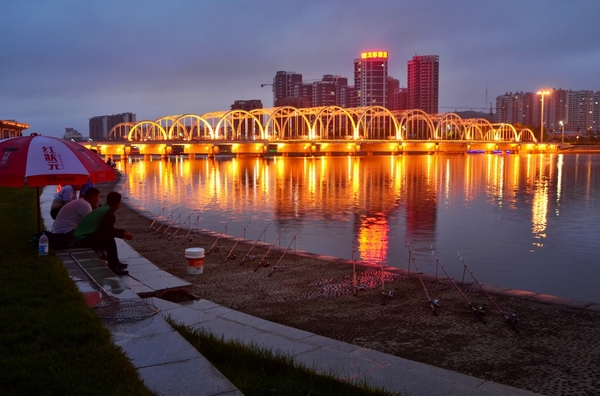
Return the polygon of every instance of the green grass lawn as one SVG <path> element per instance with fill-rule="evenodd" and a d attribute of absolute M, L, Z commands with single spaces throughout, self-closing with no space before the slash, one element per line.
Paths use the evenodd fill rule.
<path fill-rule="evenodd" d="M 27 243 L 37 230 L 36 211 L 36 188 L 0 188 L 0 319 L 0 395 L 151 395 L 150 391 L 143 385 L 136 371 L 120 349 L 111 343 L 110 333 L 88 307 L 58 258 L 52 254 L 44 257 L 37 257 L 37 243 Z"/>
<path fill-rule="evenodd" d="M 380 396 L 393 395 L 393 393 L 371 387 L 364 383 L 356 385 L 341 381 L 331 375 L 325 375 L 317 374 L 313 368 L 295 362 L 292 357 L 254 346 L 247 346 L 236 341 L 226 341 L 221 337 L 183 325 L 178 324 L 169 319 L 174 328 L 178 331 L 208 360 L 246 396 L 257 395 L 319 395 L 328 396 L 333 395 Z"/>

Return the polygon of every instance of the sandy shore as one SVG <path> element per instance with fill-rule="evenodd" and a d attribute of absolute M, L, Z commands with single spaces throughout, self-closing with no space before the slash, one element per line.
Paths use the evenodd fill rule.
<path fill-rule="evenodd" d="M 424 280 L 431 296 L 441 300 L 438 317 L 433 315 L 420 282 L 415 273 L 408 275 L 400 271 L 384 272 L 385 292 L 394 291 L 394 296 L 382 300 L 381 272 L 376 268 L 357 266 L 357 279 L 365 288 L 353 296 L 353 267 L 348 262 L 309 254 L 296 255 L 273 250 L 266 258 L 267 266 L 261 265 L 261 259 L 269 246 L 257 246 L 252 250 L 253 260 L 243 260 L 253 245 L 239 242 L 226 262 L 235 240 L 221 238 L 213 251 L 206 256 L 203 275 L 189 275 L 183 251 L 190 247 L 203 247 L 207 252 L 215 241 L 215 234 L 193 234 L 184 239 L 187 232 L 173 229 L 164 234 L 165 226 L 157 232 L 158 223 L 151 227 L 153 219 L 141 216 L 138 209 L 123 204 L 117 213 L 117 225 L 133 233 L 132 247 L 157 266 L 193 284 L 193 295 L 258 317 L 371 349 L 547 395 L 571 394 L 586 395 L 596 394 L 600 388 L 600 313 L 597 305 L 591 307 L 585 303 L 563 304 L 551 300 L 538 301 L 529 293 L 513 296 L 497 294 L 494 298 L 504 312 L 518 312 L 520 333 L 515 332 L 475 285 L 466 285 L 463 289 L 468 299 L 475 305 L 486 304 L 486 324 L 482 324 L 449 282 L 430 278 Z M 174 300 L 189 298 L 185 295 L 175 293 L 164 297 Z M 99 185 L 104 197 L 114 184 Z M 279 269 L 273 270 L 277 261 Z"/>

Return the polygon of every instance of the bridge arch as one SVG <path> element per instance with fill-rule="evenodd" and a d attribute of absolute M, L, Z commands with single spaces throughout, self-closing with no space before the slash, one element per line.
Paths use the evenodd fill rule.
<path fill-rule="evenodd" d="M 392 138 L 398 139 L 400 129 L 400 125 L 395 117 L 388 109 L 381 106 L 371 106 L 363 109 L 363 111 L 359 118 L 356 126 L 356 130 L 359 135 L 354 137 L 359 138 L 361 131 L 364 139 L 375 139 L 380 140 Z"/>
<path fill-rule="evenodd" d="M 272 132 L 268 134 L 269 138 L 282 139 L 280 140 L 293 139 L 314 139 L 314 131 L 311 123 L 304 113 L 298 109 L 290 106 L 277 107 L 270 115 L 264 128 L 268 132 L 270 127 Z"/>
<path fill-rule="evenodd" d="M 464 140 L 484 140 L 484 137 L 489 131 L 494 129 L 492 124 L 488 120 L 480 118 L 475 119 L 471 119 L 466 125 L 464 131 Z"/>
<path fill-rule="evenodd" d="M 336 106 L 327 106 L 319 109 L 314 116 L 313 125 L 315 132 L 320 138 L 331 139 L 345 139 L 348 137 L 354 137 L 356 129 L 356 124 L 352 114 L 342 107 Z"/>
<path fill-rule="evenodd" d="M 135 124 L 134 122 L 123 122 L 112 127 L 108 135 L 109 140 L 119 141 L 124 140 L 128 140 L 128 136 L 131 129 Z"/>
<path fill-rule="evenodd" d="M 521 130 L 518 134 L 518 141 L 521 142 L 537 142 L 537 139 L 534 133 L 531 129 L 527 128 Z"/>
<path fill-rule="evenodd" d="M 455 113 L 443 113 L 437 122 L 435 135 L 440 139 L 445 140 L 463 140 L 465 133 L 464 122 L 462 118 Z"/>
<path fill-rule="evenodd" d="M 162 126 L 158 123 L 154 121 L 149 120 L 145 120 L 136 123 L 131 129 L 128 135 L 128 140 L 131 141 L 136 140 L 140 141 L 153 140 L 166 140 L 167 136 L 166 132 Z"/>
<path fill-rule="evenodd" d="M 256 139 L 256 136 L 263 136 L 264 132 L 263 127 L 258 118 L 253 114 L 244 110 L 231 110 L 221 116 L 214 130 L 216 135 L 219 136 L 222 125 L 227 125 L 227 126 L 221 135 L 226 139 L 230 137 L 230 140 L 252 140 Z"/>
<path fill-rule="evenodd" d="M 185 114 L 177 117 L 173 122 L 168 132 L 169 139 L 176 139 L 176 134 L 175 127 L 183 130 L 183 140 L 207 140 L 214 136 L 214 132 L 212 127 L 208 121 L 201 116 L 194 114 Z"/>
<path fill-rule="evenodd" d="M 422 110 L 416 109 L 415 109 L 404 112 L 400 121 L 401 135 L 402 140 L 429 140 L 436 139 L 435 128 L 430 116 Z"/>
<path fill-rule="evenodd" d="M 516 130 L 513 125 L 504 123 L 502 124 L 493 124 L 498 127 L 489 131 L 484 136 L 484 140 L 497 141 L 519 141 L 519 136 Z"/>

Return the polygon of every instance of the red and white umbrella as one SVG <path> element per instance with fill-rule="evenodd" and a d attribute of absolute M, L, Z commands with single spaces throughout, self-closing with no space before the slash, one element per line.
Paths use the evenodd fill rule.
<path fill-rule="evenodd" d="M 77 143 L 67 140 L 33 134 L 29 136 L 11 138 L 0 140 L 0 187 L 37 187 L 49 185 L 84 185 L 89 179 L 93 183 L 112 181 L 115 177 L 115 171 L 94 152 Z M 38 215 L 38 232 L 41 231 L 41 222 L 39 198 L 39 190 L 37 203 Z"/>
<path fill-rule="evenodd" d="M 92 183 L 111 181 L 115 179 L 115 171 L 94 152 L 77 143 L 67 140 L 52 137 L 37 135 L 11 138 L 0 140 L 0 186 L 15 187 L 29 186 L 33 187 L 50 185 L 85 184 L 89 178 Z"/>

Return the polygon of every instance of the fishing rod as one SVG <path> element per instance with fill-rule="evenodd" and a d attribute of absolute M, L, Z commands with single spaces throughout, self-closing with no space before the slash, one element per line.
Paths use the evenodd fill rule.
<path fill-rule="evenodd" d="M 354 296 L 357 296 L 358 288 L 357 278 L 356 269 L 355 255 L 356 251 L 356 244 L 354 240 L 352 242 L 352 256 L 351 254 L 353 269 L 353 279 L 352 283 L 353 293 Z"/>
<path fill-rule="evenodd" d="M 173 220 L 170 224 L 162 233 L 159 237 L 159 238 L 163 238 L 162 237 L 175 223 L 181 219 L 182 213 L 179 213 L 177 217 L 173 219 Z"/>
<path fill-rule="evenodd" d="M 366 286 L 365 283 L 358 283 L 356 267 L 355 253 L 357 253 L 357 242 L 353 240 L 352 243 L 352 253 L 353 275 L 353 295 L 356 296 L 358 291 L 361 290 L 365 290 Z M 393 290 L 390 295 L 392 298 L 393 296 Z"/>
<path fill-rule="evenodd" d="M 199 214 L 196 218 L 196 219 L 192 225 L 190 225 L 190 227 L 182 243 L 183 244 L 185 244 L 189 239 L 190 243 L 193 239 L 193 237 L 190 237 L 191 232 L 192 234 L 193 228 L 195 225 L 196 227 L 196 231 L 198 231 L 198 227 L 200 218 L 200 216 Z"/>
<path fill-rule="evenodd" d="M 254 269 L 255 272 L 259 269 L 261 265 L 265 267 L 269 265 L 267 261 L 266 262 L 266 258 L 274 246 L 276 242 L 280 239 L 282 233 L 287 227 L 287 225 L 282 228 L 273 242 L 265 254 L 264 254 L 259 263 Z"/>
<path fill-rule="evenodd" d="M 412 261 L 418 276 L 418 277 L 426 295 L 428 302 L 435 316 L 438 316 L 437 307 L 438 309 L 440 305 L 440 301 L 437 299 L 432 299 L 430 296 L 426 286 L 422 278 L 421 274 L 422 274 L 419 270 L 416 264 L 414 257 L 412 257 Z"/>
<path fill-rule="evenodd" d="M 170 239 L 171 239 L 175 238 L 178 233 L 185 224 L 189 221 L 191 217 L 198 209 L 193 209 L 195 210 L 192 210 L 186 219 L 182 222 L 178 228 L 170 237 Z"/>
<path fill-rule="evenodd" d="M 256 257 L 255 256 L 251 256 L 250 254 L 260 240 L 263 235 L 264 234 L 265 234 L 267 229 L 271 223 L 269 223 L 263 230 L 256 241 L 255 241 L 250 250 L 249 250 L 241 261 L 240 264 L 241 265 L 247 260 L 252 260 Z"/>
<path fill-rule="evenodd" d="M 472 272 L 468 267 L 460 255 L 460 251 L 457 251 L 458 257 L 461 261 L 464 267 L 469 273 L 473 279 L 478 285 L 482 291 L 491 302 L 505 319 L 513 329 L 515 332 L 519 332 L 516 322 L 520 320 L 519 319 L 516 313 L 506 314 L 499 306 L 495 301 L 492 296 L 490 296 L 481 283 L 477 280 Z"/>
<path fill-rule="evenodd" d="M 165 222 L 160 224 L 158 228 L 152 233 L 155 234 L 162 228 L 162 226 L 166 224 L 166 222 L 174 216 L 174 213 L 180 208 L 175 208 L 177 209 L 173 210 L 165 220 Z M 158 217 L 157 218 L 158 220 Z M 155 220 L 156 222 L 156 219 Z"/>
<path fill-rule="evenodd" d="M 279 271 L 283 271 L 284 269 L 284 265 L 279 266 L 279 264 L 291 246 L 296 240 L 296 238 L 299 233 L 302 229 L 301 227 L 294 236 L 290 242 L 288 246 L 281 256 L 278 261 L 269 273 L 267 277 L 271 277 L 276 270 Z"/>
<path fill-rule="evenodd" d="M 230 251 L 225 259 L 223 263 L 226 263 L 230 257 L 233 258 L 237 257 L 235 256 L 237 255 L 232 255 L 233 252 L 235 248 L 239 242 L 245 235 L 245 233 L 246 229 L 251 222 L 251 220 L 243 229 L 242 234 L 237 239 Z"/>
<path fill-rule="evenodd" d="M 463 292 L 454 281 L 450 276 L 438 258 L 431 246 L 431 251 L 438 265 L 443 271 L 446 275 L 452 284 L 460 294 L 467 303 L 470 308 L 477 318 L 485 325 L 486 321 L 483 315 L 482 309 L 477 309 L 469 300 Z"/>
<path fill-rule="evenodd" d="M 410 243 L 408 241 L 407 243 L 407 247 L 409 256 L 408 259 L 408 266 L 407 275 L 410 275 L 410 264 L 412 256 L 412 251 L 410 247 Z"/>
<path fill-rule="evenodd" d="M 207 250 L 206 254 L 210 254 L 213 250 L 217 250 L 218 248 L 217 244 L 221 238 L 224 234 L 226 235 L 228 224 L 233 220 L 230 220 L 224 227 L 223 231 L 221 232 L 215 240 L 211 247 Z"/>
<path fill-rule="evenodd" d="M 160 212 L 159 213 L 152 222 L 149 227 L 149 229 L 153 229 L 152 228 L 160 216 L 161 217 L 164 213 L 164 209 L 165 211 L 166 206 L 163 206 Z"/>
<path fill-rule="evenodd" d="M 393 292 L 391 292 L 391 295 L 385 292 L 385 287 L 384 266 L 384 260 L 383 245 L 380 250 L 380 260 L 381 282 L 381 305 L 386 305 L 386 297 L 391 296 L 389 297 L 393 297 Z"/>

